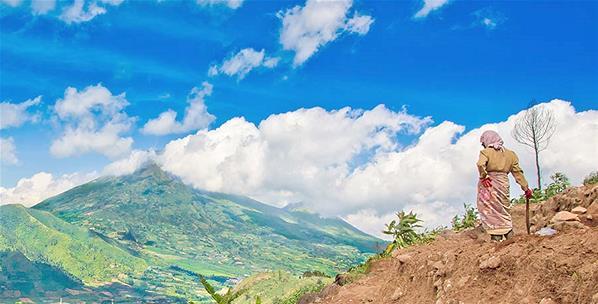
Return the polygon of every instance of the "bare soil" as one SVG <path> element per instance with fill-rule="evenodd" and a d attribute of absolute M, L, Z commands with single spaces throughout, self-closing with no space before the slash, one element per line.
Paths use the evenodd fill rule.
<path fill-rule="evenodd" d="M 587 213 L 579 215 L 581 225 L 556 225 L 558 232 L 552 236 L 527 235 L 525 228 L 525 206 L 515 206 L 512 211 L 516 234 L 512 239 L 499 243 L 493 242 L 478 228 L 459 233 L 446 231 L 436 240 L 429 244 L 415 246 L 395 251 L 392 257 L 379 260 L 373 263 L 367 275 L 349 284 L 342 286 L 338 282 L 331 285 L 318 294 L 306 295 L 299 303 L 336 303 L 340 304 L 357 303 L 521 303 L 588 303 L 598 304 L 598 196 L 598 185 L 570 189 L 541 204 L 532 205 L 531 211 L 532 223 L 532 232 L 549 225 L 552 218 L 558 211 L 569 211 L 578 205 L 588 209 Z"/>

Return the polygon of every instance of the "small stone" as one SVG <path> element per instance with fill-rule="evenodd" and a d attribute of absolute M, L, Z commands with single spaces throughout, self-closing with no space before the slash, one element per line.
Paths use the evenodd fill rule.
<path fill-rule="evenodd" d="M 495 269 L 499 267 L 501 262 L 500 257 L 493 256 L 488 259 L 481 262 L 479 266 L 479 267 L 481 270 L 490 269 Z"/>
<path fill-rule="evenodd" d="M 575 214 L 567 211 L 560 211 L 554 215 L 550 221 L 552 223 L 568 221 L 579 221 L 579 219 L 578 215 Z"/>
<path fill-rule="evenodd" d="M 591 214 L 587 214 L 585 217 L 587 220 L 592 221 L 593 220 L 593 216 Z"/>
<path fill-rule="evenodd" d="M 578 206 L 574 208 L 571 211 L 572 213 L 577 214 L 585 214 L 587 211 L 587 209 L 581 206 Z"/>
<path fill-rule="evenodd" d="M 399 255 L 395 258 L 402 264 L 406 263 L 412 258 L 411 255 L 407 254 L 401 254 L 403 255 Z"/>
<path fill-rule="evenodd" d="M 544 298 L 538 303 L 541 304 L 558 304 L 555 301 L 550 298 Z"/>
<path fill-rule="evenodd" d="M 395 301 L 399 300 L 404 294 L 403 290 L 399 287 L 393 293 L 391 297 L 392 300 Z"/>

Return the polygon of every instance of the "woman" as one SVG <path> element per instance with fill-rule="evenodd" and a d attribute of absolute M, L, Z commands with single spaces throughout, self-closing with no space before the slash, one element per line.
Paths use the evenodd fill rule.
<path fill-rule="evenodd" d="M 520 167 L 517 155 L 514 152 L 503 147 L 503 141 L 496 131 L 484 131 L 481 136 L 480 140 L 484 148 L 480 153 L 477 165 L 479 171 L 480 179 L 478 185 L 477 207 L 479 212 L 483 228 L 491 235 L 491 239 L 495 241 L 500 241 L 510 238 L 513 234 L 512 218 L 509 212 L 510 206 L 508 173 L 510 172 L 525 193 L 527 198 L 531 197 L 532 193 L 524 176 L 523 171 Z"/>

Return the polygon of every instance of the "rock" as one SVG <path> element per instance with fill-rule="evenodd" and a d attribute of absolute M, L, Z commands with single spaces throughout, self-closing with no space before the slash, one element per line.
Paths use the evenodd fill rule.
<path fill-rule="evenodd" d="M 562 222 L 569 221 L 579 221 L 579 219 L 578 215 L 575 214 L 567 211 L 560 211 L 554 215 L 550 221 L 552 223 Z"/>
<path fill-rule="evenodd" d="M 581 206 L 578 206 L 574 208 L 571 211 L 572 213 L 577 214 L 585 214 L 587 211 L 587 209 Z"/>
<path fill-rule="evenodd" d="M 595 293 L 592 297 L 592 304 L 598 304 L 598 293 Z"/>
<path fill-rule="evenodd" d="M 405 264 L 406 263 L 412 258 L 411 255 L 407 254 L 404 254 L 396 256 L 396 258 L 401 264 Z"/>
<path fill-rule="evenodd" d="M 541 304 L 558 304 L 555 301 L 550 298 L 544 298 L 538 303 Z"/>
<path fill-rule="evenodd" d="M 598 213 L 598 201 L 594 201 L 592 204 L 591 203 L 587 209 L 587 213 L 597 215 Z"/>
<path fill-rule="evenodd" d="M 391 296 L 391 299 L 394 301 L 396 301 L 400 299 L 404 294 L 402 288 L 398 287 L 393 293 Z"/>
<path fill-rule="evenodd" d="M 558 222 L 551 225 L 550 226 L 550 227 L 559 231 L 564 231 L 578 229 L 587 229 L 587 227 L 583 224 L 579 222 L 575 221 L 565 221 L 563 222 Z"/>
<path fill-rule="evenodd" d="M 495 269 L 499 267 L 501 262 L 500 257 L 494 256 L 480 262 L 479 268 L 482 270 L 491 269 Z"/>
<path fill-rule="evenodd" d="M 344 274 L 338 274 L 335 279 L 335 283 L 340 286 L 343 286 L 349 283 L 350 283 L 350 279 L 348 275 Z"/>
<path fill-rule="evenodd" d="M 586 219 L 591 221 L 592 219 L 593 221 L 593 216 L 591 214 L 587 214 L 585 217 Z"/>

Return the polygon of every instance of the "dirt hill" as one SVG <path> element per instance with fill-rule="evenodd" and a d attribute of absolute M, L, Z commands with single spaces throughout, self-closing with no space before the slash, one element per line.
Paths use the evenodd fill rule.
<path fill-rule="evenodd" d="M 391 257 L 379 260 L 372 264 L 368 274 L 353 282 L 342 286 L 342 275 L 337 278 L 337 282 L 327 287 L 319 294 L 306 295 L 300 303 L 336 303 L 340 304 L 357 303 L 456 303 L 598 303 L 598 184 L 576 188 L 571 188 L 541 204 L 532 205 L 532 234 L 546 225 L 556 229 L 557 233 L 551 236 L 527 235 L 525 229 L 524 206 L 515 206 L 513 211 L 516 233 L 515 237 L 501 243 L 490 242 L 488 237 L 478 228 L 460 233 L 445 232 L 431 244 L 415 246 L 395 251 Z"/>

